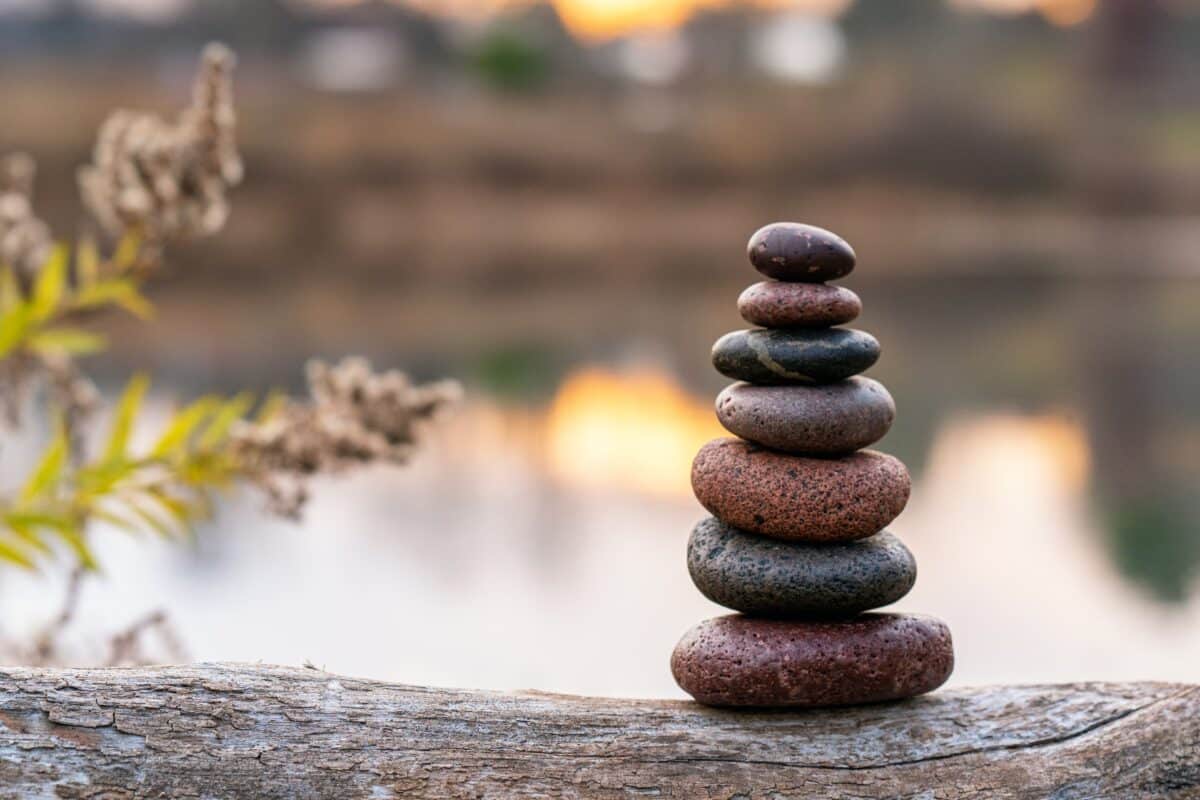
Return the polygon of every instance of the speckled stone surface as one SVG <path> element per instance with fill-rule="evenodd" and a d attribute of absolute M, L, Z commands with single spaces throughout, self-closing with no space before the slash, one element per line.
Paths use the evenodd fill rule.
<path fill-rule="evenodd" d="M 677 684 L 702 704 L 721 707 L 793 708 L 857 704 L 902 699 L 929 692 L 943 684 L 952 671 L 954 658 L 948 626 L 935 618 L 915 615 L 867 614 L 848 621 L 835 622 L 771 620 L 734 615 L 708 620 L 689 630 L 675 648 L 670 665 Z"/>
<path fill-rule="evenodd" d="M 696 497 L 712 515 L 742 530 L 783 539 L 817 542 L 851 541 L 882 531 L 903 509 L 910 494 L 910 478 L 904 465 L 897 458 L 873 451 L 862 451 L 835 459 L 815 458 L 777 453 L 740 439 L 726 438 L 711 441 L 700 450 L 693 463 L 691 482 Z"/>
<path fill-rule="evenodd" d="M 721 392 L 716 399 L 716 413 L 723 426 L 733 434 L 776 450 L 797 454 L 828 455 L 849 453 L 871 445 L 886 435 L 895 417 L 894 401 L 882 384 L 865 377 L 854 377 L 838 383 L 816 386 L 758 386 L 746 383 L 735 383 Z"/>
<path fill-rule="evenodd" d="M 748 323 L 769 328 L 799 327 L 804 328 L 821 328 L 850 323 L 862 313 L 862 302 L 854 292 L 842 287 L 822 284 L 763 281 L 747 288 L 738 299 L 738 311 Z"/>
<path fill-rule="evenodd" d="M 916 580 L 916 559 L 898 538 L 886 531 L 858 541 L 836 544 L 813 544 L 781 541 L 741 531 L 716 519 L 708 517 L 695 527 L 689 540 L 687 560 L 692 581 L 705 596 L 720 605 L 749 614 L 782 617 L 845 617 L 891 604 L 907 594 Z"/>
<path fill-rule="evenodd" d="M 855 252 L 845 240 L 830 231 L 814 226 L 797 223 L 783 222 L 764 226 L 753 235 L 748 244 L 748 257 L 757 270 L 768 277 L 783 281 L 804 282 L 823 282 L 843 277 L 852 271 L 856 262 Z"/>
<path fill-rule="evenodd" d="M 875 364 L 881 354 L 878 340 L 866 332 L 850 329 L 833 328 L 816 330 L 801 329 L 745 330 L 732 332 L 720 338 L 713 346 L 712 361 L 717 370 L 730 378 L 765 385 L 833 383 L 863 372 Z"/>

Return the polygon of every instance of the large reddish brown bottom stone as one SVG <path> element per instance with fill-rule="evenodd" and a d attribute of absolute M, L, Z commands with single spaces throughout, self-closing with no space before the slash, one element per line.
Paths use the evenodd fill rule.
<path fill-rule="evenodd" d="M 738 615 L 710 619 L 691 629 L 676 646 L 670 666 L 678 684 L 702 704 L 723 707 L 808 707 L 859 704 L 906 698 L 932 691 L 946 681 L 952 671 L 954 658 L 949 628 L 933 617 L 893 614 L 865 614 L 848 621 L 832 622 L 766 620 Z"/>

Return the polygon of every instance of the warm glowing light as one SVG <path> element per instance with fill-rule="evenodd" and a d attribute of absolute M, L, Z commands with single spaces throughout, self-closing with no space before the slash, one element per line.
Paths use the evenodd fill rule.
<path fill-rule="evenodd" d="M 712 403 L 689 395 L 664 373 L 649 370 L 623 374 L 591 367 L 569 376 L 556 395 L 547 419 L 546 440 L 548 466 L 553 476 L 577 485 L 617 487 L 662 494 L 683 495 L 690 493 L 690 466 L 695 453 L 709 440 L 726 434 L 716 420 Z"/>
<path fill-rule="evenodd" d="M 1039 5 L 1039 10 L 1051 23 L 1065 27 L 1079 24 L 1087 20 L 1094 13 L 1097 4 L 1096 0 L 1042 0 Z"/>
<path fill-rule="evenodd" d="M 604 39 L 639 30 L 673 28 L 683 23 L 698 11 L 735 5 L 737 0 L 555 0 L 555 5 L 568 27 L 576 34 L 588 39 Z M 749 5 L 771 9 L 797 9 L 815 14 L 834 15 L 843 12 L 852 0 L 753 0 Z"/>
<path fill-rule="evenodd" d="M 1087 487 L 1091 466 L 1091 456 L 1086 432 L 1078 422 L 1061 416 L 990 415 L 956 420 L 948 424 L 938 439 L 931 461 L 945 461 L 969 465 L 970 479 L 991 488 L 996 496 L 1019 498 L 1029 493 L 1032 487 L 1078 494 Z"/>
<path fill-rule="evenodd" d="M 1097 4 L 1096 0 L 952 0 L 952 4 L 961 8 L 978 9 L 994 13 L 1015 15 L 1037 11 L 1053 24 L 1063 26 L 1071 26 L 1084 22 L 1094 13 Z"/>

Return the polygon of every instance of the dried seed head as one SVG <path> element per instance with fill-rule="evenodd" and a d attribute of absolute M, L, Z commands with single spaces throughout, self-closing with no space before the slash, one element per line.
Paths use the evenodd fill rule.
<path fill-rule="evenodd" d="M 302 482 L 305 477 L 318 473 L 337 473 L 354 466 L 382 463 L 403 464 L 408 460 L 416 444 L 419 425 L 462 397 L 460 385 L 451 381 L 415 386 L 404 373 L 392 370 L 376 374 L 364 358 L 347 358 L 335 366 L 318 361 L 309 362 L 307 376 L 311 398 L 310 403 L 289 403 L 276 416 L 260 424 L 246 425 L 234 433 L 233 448 L 236 457 L 267 491 L 274 511 L 293 517 L 307 498 Z"/>
<path fill-rule="evenodd" d="M 0 264 L 10 265 L 16 272 L 22 284 L 28 288 L 34 277 L 49 257 L 52 249 L 52 237 L 48 226 L 33 214 L 32 197 L 36 166 L 32 158 L 22 152 L 0 157 Z"/>
<path fill-rule="evenodd" d="M 110 233 L 116 236 L 128 230 L 137 230 L 153 245 L 217 233 L 223 226 L 229 213 L 227 190 L 241 181 L 244 173 L 235 142 L 236 116 L 233 104 L 232 72 L 235 60 L 229 48 L 214 44 L 206 48 L 194 86 L 192 102 L 173 123 L 146 112 L 117 111 L 102 124 L 93 155 L 93 163 L 79 170 L 81 197 L 98 222 Z"/>

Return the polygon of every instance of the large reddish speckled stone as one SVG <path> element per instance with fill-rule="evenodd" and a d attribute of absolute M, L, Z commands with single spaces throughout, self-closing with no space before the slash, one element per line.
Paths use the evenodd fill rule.
<path fill-rule="evenodd" d="M 806 707 L 857 704 L 906 698 L 929 692 L 946 682 L 953 668 L 954 657 L 950 631 L 944 623 L 927 615 L 867 614 L 845 621 L 835 622 L 768 620 L 735 615 L 708 620 L 691 629 L 676 646 L 670 663 L 677 684 L 702 704 L 723 707 Z"/>
<path fill-rule="evenodd" d="M 757 270 L 768 277 L 784 281 L 819 283 L 844 277 L 852 271 L 856 262 L 855 252 L 845 240 L 830 231 L 814 226 L 798 223 L 782 222 L 768 225 L 757 231 L 748 242 L 748 257 Z"/>
<path fill-rule="evenodd" d="M 849 323 L 858 317 L 862 310 L 862 302 L 854 292 L 842 287 L 823 284 L 764 281 L 748 287 L 738 299 L 738 309 L 743 319 L 752 324 L 768 328 L 801 327 L 823 328 Z"/>
<path fill-rule="evenodd" d="M 782 454 L 739 439 L 728 438 L 709 441 L 694 459 L 691 480 L 696 497 L 714 516 L 739 529 L 783 539 L 817 542 L 848 541 L 865 537 L 881 531 L 903 511 L 910 493 L 910 478 L 904 465 L 895 457 L 872 451 L 861 451 L 841 458 L 825 459 Z"/>
<path fill-rule="evenodd" d="M 719 421 L 730 432 L 742 438 L 779 451 L 805 455 L 832 455 L 848 453 L 867 447 L 887 435 L 895 416 L 895 404 L 887 390 L 877 381 L 860 376 L 836 383 L 819 386 L 760 386 L 742 382 L 732 384 L 718 395 L 715 408 Z"/>

